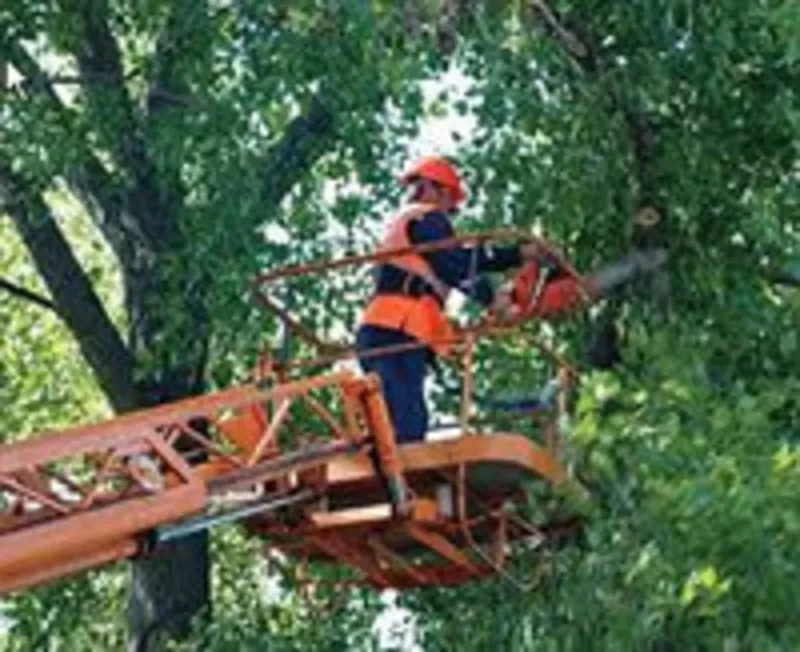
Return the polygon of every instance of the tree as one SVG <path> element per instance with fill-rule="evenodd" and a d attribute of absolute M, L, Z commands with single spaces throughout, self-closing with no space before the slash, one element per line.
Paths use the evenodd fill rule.
<path fill-rule="evenodd" d="M 501 580 L 460 590 L 409 595 L 405 602 L 417 615 L 426 649 L 579 649 L 782 648 L 795 646 L 800 635 L 786 606 L 797 599 L 797 588 L 777 571 L 797 561 L 789 543 L 797 524 L 792 502 L 797 491 L 797 404 L 790 396 L 795 374 L 797 297 L 769 286 L 764 264 L 787 260 L 797 252 L 796 185 L 798 152 L 793 134 L 798 118 L 795 37 L 799 22 L 788 6 L 731 2 L 702 7 L 670 3 L 551 3 L 485 28 L 491 39 L 464 44 L 473 75 L 483 83 L 474 103 L 481 131 L 471 158 L 489 202 L 503 207 L 502 218 L 517 225 L 525 215 L 536 215 L 585 268 L 629 247 L 630 218 L 642 204 L 654 203 L 662 213 L 660 236 L 671 251 L 670 282 L 656 293 L 635 292 L 616 298 L 617 315 L 627 325 L 622 370 L 586 377 L 574 430 L 567 442 L 575 468 L 590 490 L 596 507 L 587 519 L 584 544 L 564 553 L 522 555 L 516 573 L 540 580 L 527 594 Z M 580 329 L 560 328 L 561 334 L 579 352 Z"/>
<path fill-rule="evenodd" d="M 311 2 L 279 4 L 167 2 L 140 4 L 87 0 L 75 3 L 21 2 L 3 10 L 0 54 L 14 71 L 3 93 L 0 186 L 5 207 L 48 288 L 53 311 L 66 323 L 108 400 L 117 412 L 147 406 L 204 391 L 214 328 L 234 316 L 219 309 L 240 293 L 251 271 L 282 249 L 254 245 L 253 234 L 316 183 L 309 175 L 315 164 L 342 170 L 367 162 L 384 142 L 378 117 L 389 95 L 402 95 L 404 79 L 427 68 L 406 44 L 391 7 Z M 181 631 L 208 598 L 207 537 L 199 534 L 165 554 L 133 564 L 131 615 L 133 642 L 145 640 L 154 627 Z M 114 324 L 43 194 L 59 184 L 82 204 L 110 247 L 121 269 L 125 308 L 123 331 Z M 347 72 L 355 67 L 361 73 L 354 86 Z"/>
<path fill-rule="evenodd" d="M 522 647 L 536 640 L 555 647 L 665 648 L 691 640 L 710 646 L 791 646 L 799 637 L 786 608 L 798 596 L 777 569 L 791 567 L 796 527 L 790 501 L 796 494 L 797 406 L 788 390 L 795 374 L 797 299 L 771 285 L 768 275 L 798 254 L 796 218 L 798 17 L 793 3 L 725 1 L 717 4 L 561 2 L 293 3 L 63 3 L 56 8 L 27 0 L 0 14 L 0 54 L 22 78 L 3 94 L 0 185 L 7 210 L 45 280 L 55 311 L 70 329 L 115 410 L 153 404 L 231 381 L 259 349 L 262 324 L 241 298 L 244 285 L 257 266 L 294 262 L 360 246 L 384 205 L 398 196 L 389 172 L 403 163 L 405 142 L 426 109 L 418 81 L 454 63 L 473 81 L 468 97 L 455 107 L 477 121 L 476 137 L 458 152 L 472 189 L 471 226 L 541 226 L 586 270 L 630 247 L 633 215 L 643 206 L 657 208 L 658 230 L 636 235 L 666 243 L 673 255 L 667 278 L 609 301 L 607 315 L 624 328 L 622 369 L 587 379 L 570 447 L 575 467 L 596 498 L 583 547 L 544 560 L 541 593 L 520 595 L 501 581 L 406 596 L 429 648 Z M 207 597 L 205 541 L 200 539 L 169 558 L 136 565 L 133 619 L 139 640 L 166 616 L 180 629 Z M 57 184 L 79 200 L 112 248 L 121 273 L 126 305 L 116 327 L 42 195 Z M 335 325 L 353 309 L 334 300 L 344 291 L 360 301 L 365 290 L 353 278 L 293 285 L 296 311 L 325 329 Z M 558 327 L 564 347 L 577 353 L 592 326 L 579 322 Z M 325 183 L 357 181 L 370 190 L 368 195 L 339 188 L 334 206 L 324 203 Z M 532 355 L 524 356 L 513 382 L 521 387 L 539 372 Z M 765 557 L 773 563 L 759 591 L 751 568 Z M 273 240 L 257 246 L 253 234 L 269 223 Z M 343 236 L 337 240 L 316 237 L 331 221 Z M 165 585 L 172 591 L 155 602 L 155 615 L 145 605 Z M 177 589 L 178 571 L 193 586 Z"/>

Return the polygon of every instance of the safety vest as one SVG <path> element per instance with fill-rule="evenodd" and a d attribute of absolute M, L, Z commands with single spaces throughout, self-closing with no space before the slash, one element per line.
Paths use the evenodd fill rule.
<path fill-rule="evenodd" d="M 419 297 L 402 294 L 377 294 L 372 297 L 361 318 L 361 324 L 386 328 L 403 332 L 426 344 L 442 356 L 448 353 L 451 344 L 441 341 L 453 337 L 454 331 L 442 308 L 450 293 L 450 287 L 436 276 L 435 272 L 424 256 L 413 251 L 381 260 L 379 264 L 387 264 L 404 270 L 424 280 L 437 296 L 426 295 Z M 413 246 L 408 236 L 408 228 L 412 222 L 439 208 L 434 204 L 413 203 L 402 209 L 389 226 L 377 250 L 378 253 Z"/>

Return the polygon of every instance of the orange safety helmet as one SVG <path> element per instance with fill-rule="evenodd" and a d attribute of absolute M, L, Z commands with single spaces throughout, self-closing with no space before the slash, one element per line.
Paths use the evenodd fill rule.
<path fill-rule="evenodd" d="M 436 156 L 427 156 L 418 160 L 401 175 L 400 180 L 404 185 L 412 182 L 418 178 L 428 179 L 446 188 L 451 191 L 456 204 L 462 203 L 466 196 L 461 178 L 456 168 L 444 158 Z"/>

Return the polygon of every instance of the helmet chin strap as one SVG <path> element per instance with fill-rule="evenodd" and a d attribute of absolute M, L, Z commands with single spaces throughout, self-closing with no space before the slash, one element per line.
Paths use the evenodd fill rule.
<path fill-rule="evenodd" d="M 406 202 L 409 203 L 420 202 L 420 196 L 422 193 L 422 189 L 418 183 L 414 183 L 409 186 L 406 195 Z"/>

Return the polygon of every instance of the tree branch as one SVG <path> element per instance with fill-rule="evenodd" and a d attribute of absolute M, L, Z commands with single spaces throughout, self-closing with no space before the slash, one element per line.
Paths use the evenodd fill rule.
<path fill-rule="evenodd" d="M 88 146 L 84 144 L 79 153 L 84 164 L 75 166 L 64 171 L 64 177 L 70 190 L 81 202 L 115 252 L 123 266 L 128 267 L 133 256 L 133 243 L 138 242 L 144 245 L 145 239 L 135 222 L 124 212 L 125 200 L 123 191 Z M 26 80 L 25 89 L 30 93 L 37 93 L 47 100 L 52 110 L 60 115 L 66 123 L 73 118 L 72 111 L 62 103 L 45 73 L 23 46 L 15 42 L 2 41 L 0 48 L 2 52 Z"/>
<path fill-rule="evenodd" d="M 41 307 L 57 312 L 56 308 L 52 301 L 32 291 L 0 278 L 0 289 L 4 290 L 14 296 L 21 299 L 35 304 Z"/>
<path fill-rule="evenodd" d="M 133 380 L 133 360 L 95 292 L 90 281 L 78 262 L 37 189 L 30 186 L 12 172 L 6 163 L 0 162 L 0 194 L 4 197 L 8 211 L 46 284 L 52 296 L 55 309 L 75 336 L 83 355 L 93 371 L 102 389 L 115 409 L 122 412 L 137 406 L 137 395 Z"/>
<path fill-rule="evenodd" d="M 189 55 L 193 45 L 197 41 L 196 36 L 199 22 L 208 18 L 208 3 L 200 0 L 175 0 L 170 8 L 166 22 L 157 39 L 156 50 L 152 63 L 155 75 L 148 91 L 147 104 L 147 114 L 150 119 L 163 110 L 178 107 L 183 107 L 189 94 L 189 88 L 185 79 L 181 77 L 180 64 Z"/>
<path fill-rule="evenodd" d="M 621 112 L 627 126 L 636 168 L 636 178 L 639 183 L 640 206 L 656 204 L 657 184 L 655 165 L 658 144 L 657 126 L 651 116 L 644 111 L 627 106 L 617 90 L 612 87 L 606 87 L 605 91 L 609 102 L 609 110 Z M 531 6 L 549 34 L 556 40 L 561 47 L 581 68 L 588 75 L 597 74 L 601 68 L 601 62 L 597 50 L 587 37 L 579 35 L 577 27 L 567 25 L 565 19 L 552 10 L 544 0 L 531 0 Z"/>
<path fill-rule="evenodd" d="M 314 96 L 306 113 L 297 117 L 289 124 L 281 138 L 265 156 L 261 167 L 263 171 L 262 178 L 261 200 L 267 207 L 276 207 L 297 181 L 331 146 L 336 130 L 333 113 L 320 98 Z"/>
<path fill-rule="evenodd" d="M 107 21 L 107 5 L 105 0 L 84 0 L 80 4 L 75 17 L 80 39 L 75 46 L 75 52 L 90 112 L 100 127 L 99 131 L 118 164 L 132 180 L 132 188 L 127 197 L 127 208 L 136 219 L 148 242 L 154 250 L 170 249 L 178 234 L 176 215 L 182 203 L 182 188 L 175 189 L 162 182 L 158 171 L 149 156 L 135 111 L 125 83 L 121 51 Z"/>
<path fill-rule="evenodd" d="M 771 283 L 791 287 L 800 287 L 800 261 L 793 264 L 789 264 L 778 270 L 768 274 L 768 279 Z"/>
<path fill-rule="evenodd" d="M 628 128 L 629 136 L 633 146 L 633 151 L 636 168 L 636 177 L 639 182 L 640 205 L 656 203 L 656 195 L 658 190 L 655 165 L 657 157 L 657 128 L 651 117 L 642 111 L 624 110 L 624 114 Z"/>
<path fill-rule="evenodd" d="M 577 35 L 575 31 L 565 25 L 562 18 L 551 9 L 544 0 L 531 0 L 531 6 L 545 25 L 549 34 L 554 38 L 570 57 L 576 61 L 585 72 L 595 72 L 597 65 L 597 61 L 593 49 Z"/>
<path fill-rule="evenodd" d="M 656 124 L 652 116 L 640 108 L 629 106 L 623 93 L 614 85 L 612 76 L 609 83 L 602 87 L 606 97 L 608 114 L 619 113 L 624 118 L 634 162 L 634 175 L 638 184 L 637 195 L 638 213 L 631 222 L 628 245 L 635 248 L 650 248 L 664 245 L 666 238 L 663 218 L 666 213 L 666 206 L 659 201 L 659 182 L 657 174 L 658 137 Z M 564 18 L 555 13 L 544 0 L 531 0 L 531 6 L 550 34 L 571 59 L 575 61 L 586 75 L 596 77 L 603 67 L 596 47 L 588 37 L 579 35 L 579 31 L 574 25 L 568 26 Z M 669 312 L 669 278 L 664 270 L 660 270 L 650 278 L 649 287 L 650 295 L 656 298 L 662 308 Z M 648 216 L 655 216 L 655 220 L 648 220 Z"/>

